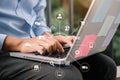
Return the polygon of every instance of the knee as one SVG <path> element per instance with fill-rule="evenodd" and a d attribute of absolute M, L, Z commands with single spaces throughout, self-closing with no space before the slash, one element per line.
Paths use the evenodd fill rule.
<path fill-rule="evenodd" d="M 105 55 L 101 54 L 99 54 L 97 58 L 98 58 L 98 62 L 102 65 L 101 66 L 110 71 L 110 70 L 115 71 L 116 71 L 116 65 L 115 61 L 111 58 Z"/>
<path fill-rule="evenodd" d="M 112 70 L 112 71 L 116 72 L 117 68 L 116 69 L 116 64 L 114 60 L 108 57 L 105 62 L 108 69 L 108 70 Z"/>
<path fill-rule="evenodd" d="M 116 67 L 116 63 L 112 60 L 114 59 L 112 59 L 108 57 L 108 59 L 107 57 L 105 61 L 106 65 L 105 70 L 106 70 L 105 75 L 105 80 L 115 80 L 116 76 L 117 68 Z"/>

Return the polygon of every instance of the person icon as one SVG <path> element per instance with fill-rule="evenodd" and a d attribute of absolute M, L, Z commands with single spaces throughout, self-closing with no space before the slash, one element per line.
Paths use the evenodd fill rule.
<path fill-rule="evenodd" d="M 60 12 L 58 15 L 57 13 L 57 18 L 58 20 L 62 20 L 63 18 L 62 14 Z"/>

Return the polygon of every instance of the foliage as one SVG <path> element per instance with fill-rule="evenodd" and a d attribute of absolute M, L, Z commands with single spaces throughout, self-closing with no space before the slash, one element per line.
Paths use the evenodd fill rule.
<path fill-rule="evenodd" d="M 115 35 L 113 39 L 113 47 L 114 55 L 113 53 L 114 57 L 115 62 L 116 60 L 117 65 L 120 65 L 120 24 Z"/>

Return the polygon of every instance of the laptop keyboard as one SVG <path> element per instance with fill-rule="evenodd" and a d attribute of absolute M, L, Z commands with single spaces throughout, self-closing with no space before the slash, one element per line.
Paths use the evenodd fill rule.
<path fill-rule="evenodd" d="M 51 53 L 48 53 L 46 50 L 42 56 L 52 57 L 57 58 L 62 58 L 66 57 L 67 54 L 70 48 L 71 47 L 63 47 L 65 52 L 63 53 L 61 53 L 57 51 L 55 51 Z M 37 52 L 36 52 L 35 56 L 36 54 L 37 56 L 41 54 Z"/>
<path fill-rule="evenodd" d="M 71 47 L 67 48 L 64 48 L 65 53 L 64 51 L 64 53 L 57 52 L 59 51 L 54 51 L 51 55 L 47 55 L 50 57 L 61 58 L 67 57 L 66 56 L 67 54 L 70 48 Z"/>

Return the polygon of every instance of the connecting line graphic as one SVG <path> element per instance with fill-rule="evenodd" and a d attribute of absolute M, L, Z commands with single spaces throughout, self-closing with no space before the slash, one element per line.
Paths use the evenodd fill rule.
<path fill-rule="evenodd" d="M 60 30 L 61 25 L 61 21 L 58 22 L 59 28 L 58 26 L 58 31 L 60 34 L 61 28 Z"/>
<path fill-rule="evenodd" d="M 80 67 L 81 65 L 71 54 L 70 56 Z"/>
<path fill-rule="evenodd" d="M 56 18 L 58 21 L 58 33 L 60 33 L 60 32 L 61 28 L 60 30 L 61 24 L 62 19 L 63 21 L 63 17 L 62 13 L 58 13 L 56 16 Z"/>
<path fill-rule="evenodd" d="M 61 68 L 59 63 L 59 70 Z M 60 57 L 59 58 L 60 60 Z"/>
<path fill-rule="evenodd" d="M 83 72 L 87 72 L 91 69 L 90 68 L 89 64 L 85 62 L 80 64 L 74 57 L 70 55 L 71 58 L 78 64 L 81 71 Z"/>
<path fill-rule="evenodd" d="M 61 69 L 61 65 L 59 63 L 59 68 L 55 73 L 57 78 L 60 79 L 64 78 L 65 74 L 65 72 Z M 60 57 L 59 58 L 60 60 Z"/>

